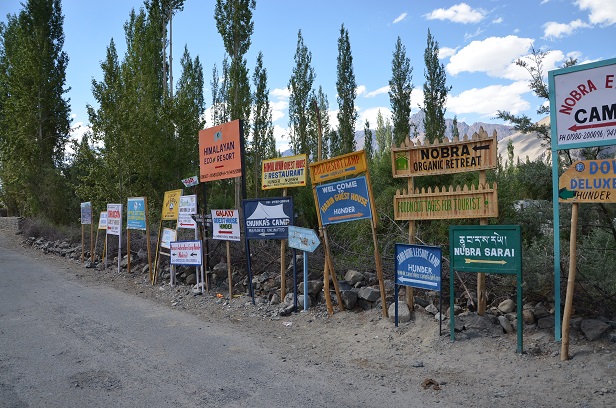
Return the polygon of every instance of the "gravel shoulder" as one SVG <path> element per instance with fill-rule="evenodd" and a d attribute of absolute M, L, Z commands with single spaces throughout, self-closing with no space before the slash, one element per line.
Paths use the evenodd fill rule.
<path fill-rule="evenodd" d="M 243 296 L 229 300 L 217 297 L 215 291 L 201 295 L 193 294 L 190 286 L 151 285 L 147 274 L 118 272 L 115 265 L 103 270 L 87 269 L 79 262 L 41 252 L 23 244 L 23 237 L 12 231 L 0 230 L 0 248 L 4 247 L 50 263 L 63 270 L 66 280 L 77 280 L 89 286 L 106 286 L 140 297 L 150 299 L 162 305 L 196 315 L 205 321 L 227 321 L 240 333 L 248 333 L 256 339 L 256 346 L 266 346 L 278 353 L 279 358 L 298 365 L 315 366 L 315 372 L 326 370 L 339 378 L 338 388 L 344 393 L 358 393 L 355 379 L 369 380 L 376 387 L 387 387 L 393 391 L 418 390 L 428 400 L 440 406 L 475 407 L 513 406 L 518 407 L 612 407 L 616 396 L 616 344 L 605 339 L 589 342 L 578 332 L 572 331 L 569 361 L 560 362 L 560 343 L 554 341 L 552 332 L 535 329 L 524 331 L 524 354 L 516 353 L 517 334 L 503 334 L 472 327 L 456 334 L 456 341 L 451 343 L 447 330 L 448 323 L 443 321 L 443 335 L 439 335 L 439 325 L 431 315 L 416 310 L 411 321 L 396 328 L 391 320 L 383 318 L 379 309 L 359 312 L 337 311 L 330 317 L 322 304 L 304 312 L 283 316 L 278 315 L 279 307 L 270 305 L 263 299 L 257 298 L 255 306 L 249 297 Z"/>

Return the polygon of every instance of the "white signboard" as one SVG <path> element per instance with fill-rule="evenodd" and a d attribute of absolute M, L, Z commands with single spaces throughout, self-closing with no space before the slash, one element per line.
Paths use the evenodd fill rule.
<path fill-rule="evenodd" d="M 200 266 L 202 263 L 202 258 L 201 241 L 195 240 L 197 241 L 179 241 L 171 242 L 171 252 L 170 261 L 172 265 L 181 265 Z"/>
<path fill-rule="evenodd" d="M 197 200 L 196 195 L 189 195 L 185 196 L 180 196 L 180 204 L 178 216 L 178 228 L 195 229 L 198 227 L 195 221 L 192 217 L 192 215 L 197 213 Z"/>
<path fill-rule="evenodd" d="M 99 230 L 107 230 L 107 213 L 106 211 L 102 211 L 100 214 L 99 222 L 98 227 Z"/>
<path fill-rule="evenodd" d="M 171 247 L 171 242 L 176 240 L 176 230 L 168 228 L 163 228 L 163 230 L 161 240 L 161 247 L 163 248 L 170 249 Z"/>
<path fill-rule="evenodd" d="M 217 240 L 240 241 L 239 210 L 211 210 L 212 222 L 212 238 Z"/>
<path fill-rule="evenodd" d="M 552 132 L 552 145 L 554 149 L 587 147 L 611 144 L 616 144 L 616 68 L 616 59 L 566 68 L 550 72 L 550 79 L 554 84 L 549 87 L 554 90 L 551 96 L 552 124 L 555 128 Z"/>
<path fill-rule="evenodd" d="M 120 236 L 122 227 L 122 204 L 107 204 L 107 234 Z"/>
<path fill-rule="evenodd" d="M 199 179 L 197 175 L 182 179 L 182 183 L 186 186 L 184 187 L 190 187 L 195 186 L 199 184 Z"/>

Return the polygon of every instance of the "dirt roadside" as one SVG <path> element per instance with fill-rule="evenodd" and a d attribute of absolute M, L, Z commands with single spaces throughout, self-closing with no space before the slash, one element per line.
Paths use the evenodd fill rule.
<path fill-rule="evenodd" d="M 281 359 L 297 365 L 315 365 L 338 374 L 340 393 L 355 392 L 354 378 L 371 379 L 375 387 L 387 387 L 394 391 L 414 389 L 431 396 L 434 405 L 452 407 L 612 407 L 616 396 L 616 344 L 603 339 L 588 343 L 580 334 L 572 333 L 569 362 L 560 362 L 560 343 L 554 342 L 552 332 L 528 329 L 524 334 L 524 354 L 516 354 L 516 333 L 506 335 L 472 329 L 456 334 L 456 341 L 452 343 L 448 335 L 439 336 L 439 325 L 431 315 L 415 312 L 412 321 L 396 327 L 392 321 L 382 318 L 380 310 L 361 312 L 337 312 L 332 316 L 328 315 L 323 305 L 286 316 L 279 316 L 276 308 L 257 298 L 254 306 L 249 297 L 238 297 L 230 301 L 217 297 L 215 292 L 195 296 L 188 286 L 151 285 L 146 274 L 118 272 L 112 267 L 102 271 L 84 268 L 81 263 L 38 251 L 22 244 L 23 237 L 12 231 L 0 230 L 0 246 L 51 263 L 65 271 L 65 279 L 74 279 L 90 286 L 105 285 L 196 315 L 205 320 L 227 321 L 237 328 L 238 333 L 252 336 L 258 344 L 274 349 Z"/>

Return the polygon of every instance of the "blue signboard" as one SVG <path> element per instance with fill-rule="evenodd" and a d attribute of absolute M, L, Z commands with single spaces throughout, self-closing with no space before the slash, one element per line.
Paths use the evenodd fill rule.
<path fill-rule="evenodd" d="M 311 229 L 292 226 L 288 226 L 288 243 L 289 247 L 301 250 L 305 252 L 313 252 L 317 249 L 320 244 L 320 240 L 315 231 Z"/>
<path fill-rule="evenodd" d="M 405 244 L 395 244 L 395 256 L 396 284 L 418 288 L 439 291 L 441 290 L 441 261 L 442 251 L 440 247 Z"/>
<path fill-rule="evenodd" d="M 288 226 L 293 225 L 293 202 L 292 197 L 279 197 L 275 198 L 267 198 L 243 200 L 242 203 L 243 209 L 246 239 L 287 239 L 288 235 Z"/>
<path fill-rule="evenodd" d="M 128 199 L 127 206 L 127 229 L 132 230 L 146 230 L 146 220 L 145 197 L 133 197 Z"/>
<path fill-rule="evenodd" d="M 372 217 L 371 205 L 365 176 L 348 179 L 320 185 L 316 186 L 318 204 L 323 225 L 353 221 Z"/>

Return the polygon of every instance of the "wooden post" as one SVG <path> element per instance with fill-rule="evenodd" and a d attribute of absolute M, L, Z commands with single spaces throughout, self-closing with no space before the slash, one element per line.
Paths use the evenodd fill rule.
<path fill-rule="evenodd" d="M 409 286 L 405 286 L 405 291 L 406 303 L 412 313 L 414 310 L 414 303 L 413 288 Z M 409 220 L 409 244 L 416 244 L 415 234 L 416 236 L 416 224 L 414 220 Z M 409 193 L 412 193 L 414 190 L 414 180 L 412 176 L 407 179 L 407 188 Z"/>
<path fill-rule="evenodd" d="M 84 224 L 81 224 L 81 263 L 85 262 L 84 261 Z"/>
<path fill-rule="evenodd" d="M 484 315 L 486 311 L 487 297 L 485 279 L 485 273 L 477 273 L 477 315 Z M 486 180 L 486 170 L 479 171 L 479 187 L 482 188 L 485 186 Z M 480 225 L 488 225 L 488 220 L 485 218 L 480 218 Z"/>
<path fill-rule="evenodd" d="M 323 238 L 325 250 L 325 258 L 331 272 L 331 277 L 337 297 L 340 312 L 345 310 L 345 309 L 340 292 L 336 275 L 335 274 L 335 270 L 333 264 L 333 260 L 331 254 L 330 249 L 326 227 L 322 227 L 323 231 Z M 326 287 L 329 288 L 328 279 L 330 277 L 326 277 L 327 280 L 323 284 L 328 286 Z M 327 297 L 329 292 L 325 291 Z M 330 314 L 330 316 L 333 312 L 333 309 Z M 331 305 L 331 299 L 330 302 Z"/>
<path fill-rule="evenodd" d="M 131 265 L 130 260 L 131 262 L 130 245 L 130 229 L 127 229 L 127 273 L 131 273 Z"/>
<path fill-rule="evenodd" d="M 233 292 L 232 271 L 231 261 L 230 246 L 230 241 L 226 241 L 227 262 L 228 274 L 229 296 L 229 300 L 231 301 L 233 297 Z"/>
<path fill-rule="evenodd" d="M 148 210 L 147 197 L 144 197 L 144 201 L 146 226 L 146 241 L 148 256 L 148 263 L 149 277 L 151 282 L 152 280 L 152 269 L 151 254 L 151 250 L 150 246 L 151 246 L 150 238 L 149 225 Z"/>
<path fill-rule="evenodd" d="M 93 237 L 94 239 L 93 227 L 94 221 L 92 218 L 90 225 L 90 256 L 92 263 L 94 260 L 94 244 Z"/>
<path fill-rule="evenodd" d="M 382 268 L 381 258 L 378 245 L 378 241 L 376 232 L 377 222 L 378 218 L 374 206 L 375 201 L 373 195 L 369 173 L 369 171 L 366 171 L 365 175 L 372 211 L 371 225 L 374 249 L 374 254 L 376 266 L 377 276 L 379 280 L 379 284 L 382 308 L 382 313 L 383 317 L 388 317 L 388 312 L 386 300 L 386 295 L 384 283 L 384 278 Z"/>
<path fill-rule="evenodd" d="M 280 262 L 281 284 L 281 302 L 283 302 L 285 298 L 286 294 L 286 265 L 285 261 L 286 245 L 286 240 L 281 238 L 280 247 Z M 283 188 L 283 197 L 287 197 L 287 188 Z M 291 216 L 294 217 L 293 213 Z"/>
<path fill-rule="evenodd" d="M 154 265 L 154 269 L 152 275 L 152 283 L 153 285 L 157 283 L 157 271 L 160 254 L 159 253 L 160 242 L 162 230 L 162 220 L 161 218 L 159 225 L 159 230 L 157 238 L 157 245 L 156 249 Z"/>
<path fill-rule="evenodd" d="M 570 320 L 572 312 L 572 308 L 575 285 L 576 270 L 577 266 L 576 260 L 578 208 L 578 203 L 572 203 L 570 242 L 570 258 L 568 279 L 565 306 L 563 315 L 562 330 L 561 361 L 565 361 L 569 359 L 569 338 Z M 556 290 L 560 290 L 560 288 L 556 288 Z"/>

